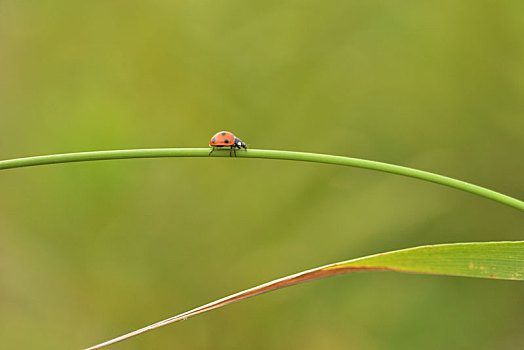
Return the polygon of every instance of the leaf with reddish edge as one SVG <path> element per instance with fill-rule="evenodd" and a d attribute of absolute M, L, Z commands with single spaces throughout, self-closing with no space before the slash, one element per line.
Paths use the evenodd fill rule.
<path fill-rule="evenodd" d="M 223 298 L 116 338 L 89 348 L 87 350 L 98 349 L 119 342 L 137 335 L 226 305 L 240 300 L 285 287 L 308 281 L 350 272 L 386 270 L 401 272 L 472 277 L 513 280 L 524 280 L 524 241 L 509 242 L 456 243 L 450 244 L 430 245 L 378 254 L 327 265 L 288 276 L 257 286 Z"/>

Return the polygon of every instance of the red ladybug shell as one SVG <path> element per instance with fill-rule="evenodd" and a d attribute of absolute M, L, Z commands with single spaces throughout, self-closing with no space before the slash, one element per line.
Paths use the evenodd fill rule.
<path fill-rule="evenodd" d="M 235 139 L 236 139 L 235 135 L 230 132 L 226 131 L 220 131 L 213 136 L 210 141 L 210 146 L 231 146 L 235 145 Z"/>

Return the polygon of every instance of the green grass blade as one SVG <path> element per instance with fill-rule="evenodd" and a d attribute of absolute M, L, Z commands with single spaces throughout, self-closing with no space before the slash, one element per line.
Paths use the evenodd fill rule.
<path fill-rule="evenodd" d="M 395 174 L 414 178 L 439 184 L 481 196 L 524 211 L 524 202 L 520 200 L 483 187 L 448 177 L 421 170 L 380 162 L 348 157 L 312 153 L 271 150 L 250 149 L 249 151 L 237 151 L 237 158 L 261 158 L 312 162 L 347 166 L 363 168 Z M 162 148 L 158 149 L 143 149 L 115 150 L 48 155 L 14 159 L 0 161 L 0 170 L 40 165 L 74 162 L 119 159 L 142 158 L 177 157 L 205 157 L 209 158 L 222 157 L 229 157 L 229 151 L 218 150 L 209 155 L 209 148 Z"/>
<path fill-rule="evenodd" d="M 448 244 L 425 246 L 384 253 L 339 263 L 325 269 L 341 269 L 355 267 L 378 268 L 402 272 L 421 273 L 445 275 L 516 280 L 524 280 L 524 242 L 491 242 L 487 243 L 470 243 Z"/>
<path fill-rule="evenodd" d="M 458 243 L 452 244 L 431 245 L 388 252 L 328 265 L 278 279 L 243 291 L 215 301 L 178 315 L 89 348 L 88 350 L 98 349 L 149 331 L 243 299 L 281 288 L 308 281 L 345 273 L 359 271 L 388 270 L 401 272 L 459 276 L 514 280 L 524 280 L 524 240 L 515 242 Z"/>

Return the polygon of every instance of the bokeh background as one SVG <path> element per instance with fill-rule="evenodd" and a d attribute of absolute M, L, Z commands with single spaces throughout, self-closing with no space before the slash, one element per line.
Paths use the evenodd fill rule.
<path fill-rule="evenodd" d="M 524 1 L 239 1 L 4 1 L 0 2 L 0 159 L 65 152 L 152 147 L 206 147 L 212 134 L 222 129 L 233 131 L 251 147 L 328 153 L 384 161 L 436 172 L 484 186 L 520 198 L 524 198 Z M 251 159 L 151 159 L 68 164 L 9 170 L 0 172 L 0 349 L 76 349 L 89 346 L 257 284 L 320 265 L 384 251 L 434 243 L 524 239 L 523 212 L 460 191 L 384 173 L 326 165 Z M 516 282 L 376 272 L 341 276 L 284 289 L 223 308 L 113 346 L 117 349 L 445 349 L 518 349 L 524 342 L 524 284 Z"/>

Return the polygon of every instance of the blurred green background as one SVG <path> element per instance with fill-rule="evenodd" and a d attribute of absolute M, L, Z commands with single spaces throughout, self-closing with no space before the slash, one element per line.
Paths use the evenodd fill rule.
<path fill-rule="evenodd" d="M 455 177 L 523 199 L 524 100 L 524 1 L 239 1 L 4 1 L 0 1 L 0 159 L 75 151 L 159 147 L 206 147 L 213 133 L 229 129 L 254 148 L 284 149 L 353 156 L 409 166 Z M 389 250 L 434 243 L 524 239 L 523 212 L 494 202 L 430 183 L 365 170 L 315 164 L 249 159 L 148 159 L 69 164 L 10 170 L 0 172 L 0 349 L 77 349 L 98 343 L 256 284 L 323 264 Z M 284 289 L 220 309 L 116 345 L 114 349 L 444 349 L 518 349 L 524 342 L 524 283 L 377 272 L 341 276 Z"/>

